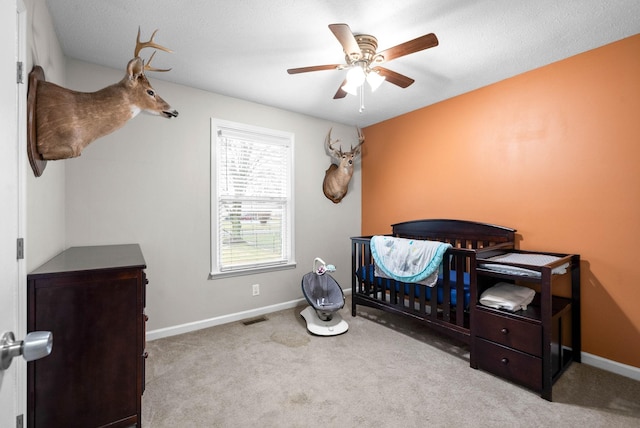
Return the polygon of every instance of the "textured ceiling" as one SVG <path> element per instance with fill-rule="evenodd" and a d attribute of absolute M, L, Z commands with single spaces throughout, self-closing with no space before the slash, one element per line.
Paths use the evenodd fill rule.
<path fill-rule="evenodd" d="M 146 41 L 154 29 L 159 29 L 154 41 L 172 49 L 174 54 L 157 52 L 152 65 L 173 70 L 167 73 L 148 73 L 150 80 L 159 79 L 351 125 L 367 126 L 621 39 L 640 32 L 640 0 L 400 0 L 189 0 L 46 0 L 63 51 L 68 57 L 123 70 L 133 53 L 138 26 L 142 27 L 142 39 Z M 374 93 L 365 90 L 365 111 L 359 113 L 357 96 L 334 100 L 333 96 L 345 77 L 346 70 L 334 70 L 288 75 L 286 69 L 314 65 L 345 63 L 342 47 L 327 27 L 333 23 L 347 23 L 354 32 L 377 36 L 380 51 L 431 32 L 437 34 L 439 46 L 390 61 L 384 67 L 416 79 L 406 90 L 386 82 Z"/>

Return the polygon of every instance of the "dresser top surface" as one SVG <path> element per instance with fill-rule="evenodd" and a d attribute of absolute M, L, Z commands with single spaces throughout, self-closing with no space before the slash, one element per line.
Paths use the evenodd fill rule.
<path fill-rule="evenodd" d="M 97 270 L 120 268 L 146 268 L 146 264 L 139 245 L 137 244 L 125 244 L 123 245 L 87 246 L 77 247 L 70 247 L 30 273 L 29 276 L 35 275 L 65 272 L 71 272 Z"/>

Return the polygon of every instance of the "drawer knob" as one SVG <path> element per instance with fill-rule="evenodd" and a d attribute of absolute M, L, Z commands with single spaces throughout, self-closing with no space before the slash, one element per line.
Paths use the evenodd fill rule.
<path fill-rule="evenodd" d="M 504 357 L 501 360 L 502 364 L 507 365 L 509 362 L 508 358 Z"/>
<path fill-rule="evenodd" d="M 509 331 L 506 327 L 504 328 L 503 328 L 500 330 L 502 334 L 506 334 L 505 335 L 509 333 Z"/>

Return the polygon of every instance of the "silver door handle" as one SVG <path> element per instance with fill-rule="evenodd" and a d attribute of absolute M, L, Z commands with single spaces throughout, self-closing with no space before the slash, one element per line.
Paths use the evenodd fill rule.
<path fill-rule="evenodd" d="M 0 370 L 6 370 L 10 365 L 13 358 L 22 355 L 26 361 L 31 361 L 45 357 L 51 353 L 53 344 L 53 336 L 51 332 L 47 331 L 36 331 L 27 334 L 24 341 L 16 341 L 13 332 L 8 332 L 3 334 L 0 340 Z"/>

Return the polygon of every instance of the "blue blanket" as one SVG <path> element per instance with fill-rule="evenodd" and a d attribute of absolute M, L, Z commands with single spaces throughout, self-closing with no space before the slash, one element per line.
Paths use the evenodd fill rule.
<path fill-rule="evenodd" d="M 429 286 L 433 286 L 437 283 L 438 270 L 446 251 L 451 248 L 450 244 L 437 241 L 418 240 L 376 235 L 372 237 L 370 246 L 372 255 L 374 259 L 376 268 L 376 275 L 394 279 L 403 282 L 421 282 Z"/>

